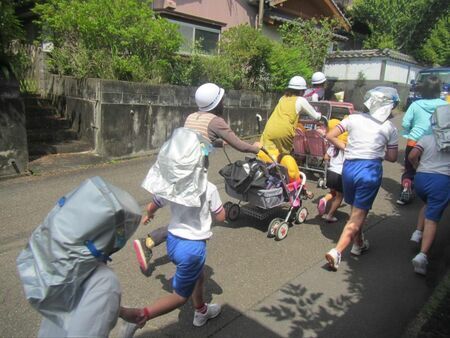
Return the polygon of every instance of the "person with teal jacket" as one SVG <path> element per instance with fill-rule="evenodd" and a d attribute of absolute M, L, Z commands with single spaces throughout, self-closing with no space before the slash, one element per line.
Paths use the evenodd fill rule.
<path fill-rule="evenodd" d="M 428 135 L 432 133 L 431 126 L 431 116 L 437 107 L 448 103 L 440 98 L 440 93 L 442 85 L 440 79 L 436 76 L 431 76 L 426 78 L 419 88 L 422 99 L 415 101 L 410 105 L 403 118 L 402 123 L 403 130 L 401 134 L 407 139 L 407 145 L 405 150 L 404 169 L 401 180 L 402 189 L 399 198 L 396 203 L 400 205 L 404 205 L 412 201 L 413 197 L 413 185 L 415 173 L 415 169 L 407 158 L 409 154 L 416 144 L 424 135 Z"/>

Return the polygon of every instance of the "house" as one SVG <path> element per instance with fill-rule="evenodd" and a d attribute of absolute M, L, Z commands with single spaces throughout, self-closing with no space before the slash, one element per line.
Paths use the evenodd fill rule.
<path fill-rule="evenodd" d="M 353 103 L 357 109 L 362 109 L 363 96 L 366 91 L 377 86 L 390 86 L 394 87 L 398 90 L 402 104 L 404 105 L 409 94 L 409 84 L 411 80 L 416 78 L 417 74 L 423 67 L 410 56 L 390 49 L 373 49 L 371 50 L 349 50 L 332 52 L 328 56 L 324 66 L 324 72 L 328 79 L 328 87 L 329 95 L 333 92 L 345 91 L 345 100 Z"/>
<path fill-rule="evenodd" d="M 220 38 L 220 34 L 226 30 L 237 25 L 246 24 L 256 28 L 261 25 L 263 34 L 274 39 L 278 39 L 277 27 L 284 22 L 299 18 L 309 19 L 322 17 L 335 18 L 340 21 L 343 31 L 349 31 L 351 27 L 349 22 L 337 5 L 333 0 L 318 0 L 312 1 L 304 0 L 205 0 L 153 0 L 153 10 L 169 20 L 179 25 L 180 31 L 184 38 L 182 50 L 187 52 L 191 50 L 195 42 L 202 41 L 202 49 L 206 52 L 213 52 Z M 263 6 L 259 7 L 262 1 Z"/>
<path fill-rule="evenodd" d="M 417 73 L 423 68 L 415 59 L 408 55 L 389 49 L 373 49 L 371 50 L 357 50 L 337 51 L 329 54 L 325 65 L 324 66 L 324 71 L 327 77 L 335 78 L 339 80 L 354 80 L 363 79 L 371 81 L 391 82 L 405 85 L 410 83 L 411 80 L 416 78 Z"/>

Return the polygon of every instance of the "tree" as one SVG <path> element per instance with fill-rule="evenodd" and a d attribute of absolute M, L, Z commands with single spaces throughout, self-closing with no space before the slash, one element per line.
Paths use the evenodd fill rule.
<path fill-rule="evenodd" d="M 448 18 L 450 6 L 448 0 L 355 0 L 351 9 L 350 14 L 354 21 L 365 24 L 369 29 L 370 33 L 368 37 L 364 42 L 364 48 L 388 48 L 395 49 L 418 57 L 421 47 L 430 35 L 437 21 L 441 18 Z"/>
<path fill-rule="evenodd" d="M 318 70 L 321 69 L 324 63 L 328 52 L 332 44 L 334 31 L 340 26 L 337 20 L 325 18 L 321 19 L 313 18 L 309 20 L 304 20 L 300 19 L 290 22 L 285 23 L 279 27 L 279 31 L 284 45 L 290 48 L 294 48 L 299 52 L 298 57 L 304 60 L 314 69 Z"/>
<path fill-rule="evenodd" d="M 73 75 L 79 77 L 97 77 L 128 80 L 163 82 L 171 77 L 171 67 L 175 54 L 181 43 L 181 37 L 176 26 L 154 14 L 151 8 L 151 0 L 49 0 L 35 6 L 34 10 L 39 16 L 38 22 L 42 29 L 42 40 L 54 42 L 55 50 L 50 55 L 50 64 L 52 71 L 61 74 Z"/>
<path fill-rule="evenodd" d="M 442 17 L 436 24 L 427 40 L 426 40 L 421 49 L 418 56 L 422 60 L 430 62 L 434 65 L 438 65 L 442 66 L 446 65 L 450 65 L 450 21 L 448 17 Z"/>
<path fill-rule="evenodd" d="M 15 9 L 12 1 L 2 0 L 0 2 L 0 54 L 6 54 L 10 46 L 11 41 L 18 39 L 22 39 L 24 35 L 23 29 L 21 24 L 15 13 Z"/>
<path fill-rule="evenodd" d="M 248 25 L 239 25 L 224 32 L 221 38 L 219 46 L 219 58 L 223 58 L 233 75 L 232 83 L 234 88 L 238 89 L 243 88 L 267 88 L 269 78 L 268 71 L 268 61 L 272 48 L 272 43 L 267 37 L 263 36 L 259 30 L 256 30 Z"/>

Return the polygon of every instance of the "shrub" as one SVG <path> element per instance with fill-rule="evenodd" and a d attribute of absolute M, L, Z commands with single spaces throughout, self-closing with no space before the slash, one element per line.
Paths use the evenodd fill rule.
<path fill-rule="evenodd" d="M 290 78 L 296 75 L 300 75 L 306 79 L 310 78 L 313 72 L 309 62 L 302 56 L 303 49 L 296 47 L 289 47 L 278 43 L 274 45 L 269 61 L 271 81 L 270 88 L 277 90 L 282 90 L 286 88 Z"/>
<path fill-rule="evenodd" d="M 448 17 L 442 17 L 436 24 L 431 33 L 420 50 L 418 57 L 423 61 L 429 62 L 435 65 L 446 66 L 450 65 L 450 21 Z"/>
<path fill-rule="evenodd" d="M 313 69 L 317 70 L 322 69 L 324 63 L 329 49 L 332 43 L 334 31 L 338 28 L 338 20 L 325 18 L 320 20 L 313 18 L 309 20 L 301 20 L 301 19 L 285 23 L 279 27 L 279 31 L 284 45 L 288 47 L 294 47 L 300 51 L 299 57 L 303 59 L 305 63 L 308 63 Z"/>
<path fill-rule="evenodd" d="M 231 83 L 235 89 L 248 88 L 257 88 L 262 89 L 267 88 L 269 77 L 268 71 L 269 67 L 269 59 L 272 48 L 272 42 L 259 31 L 247 25 L 240 25 L 230 29 L 223 33 L 219 46 L 219 58 L 223 60 L 212 61 L 212 63 L 217 62 L 225 68 L 216 70 L 220 72 L 230 72 L 230 74 L 222 74 L 227 78 L 226 82 Z"/>
<path fill-rule="evenodd" d="M 181 37 L 175 25 L 159 17 L 152 12 L 150 0 L 49 0 L 44 3 L 36 4 L 34 10 L 40 17 L 38 21 L 42 28 L 42 40 L 53 41 L 55 48 L 49 58 L 50 69 L 55 73 L 71 75 L 79 77 L 103 77 L 122 80 L 128 80 L 162 82 L 168 81 L 171 76 L 170 71 L 175 55 L 181 43 Z"/>

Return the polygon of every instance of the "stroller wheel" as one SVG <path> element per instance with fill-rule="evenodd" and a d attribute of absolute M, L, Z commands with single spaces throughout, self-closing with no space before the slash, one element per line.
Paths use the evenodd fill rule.
<path fill-rule="evenodd" d="M 229 201 L 227 201 L 223 206 L 223 207 L 226 211 L 227 213 L 229 209 L 233 203 Z"/>
<path fill-rule="evenodd" d="M 302 207 L 298 209 L 295 215 L 295 222 L 299 224 L 304 223 L 309 213 L 307 208 L 306 207 Z"/>
<path fill-rule="evenodd" d="M 323 178 L 320 178 L 317 183 L 317 187 L 322 188 L 325 186 L 325 182 Z"/>
<path fill-rule="evenodd" d="M 280 224 L 283 220 L 280 218 L 274 218 L 270 223 L 268 227 L 267 237 L 270 238 L 276 237 L 275 236 L 275 235 Z"/>
<path fill-rule="evenodd" d="M 230 221 L 236 221 L 240 214 L 240 208 L 238 204 L 234 204 L 232 203 L 228 208 L 226 212 L 226 218 Z"/>
<path fill-rule="evenodd" d="M 288 223 L 283 221 L 283 222 L 280 223 L 277 230 L 275 234 L 275 238 L 279 241 L 284 239 L 287 235 L 289 230 L 289 225 Z"/>

